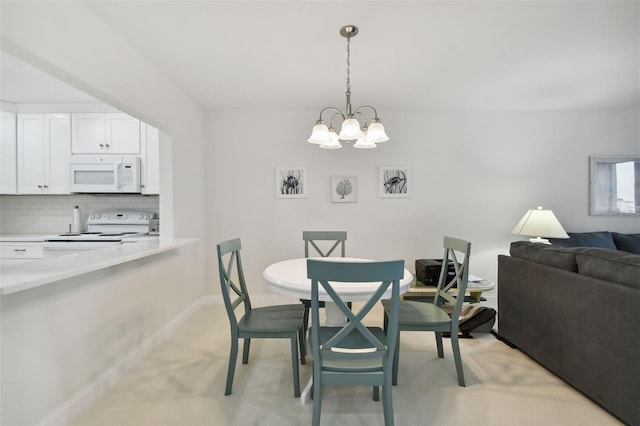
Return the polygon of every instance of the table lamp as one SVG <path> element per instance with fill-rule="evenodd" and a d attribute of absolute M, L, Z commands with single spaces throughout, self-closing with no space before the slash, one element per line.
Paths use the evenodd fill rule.
<path fill-rule="evenodd" d="M 540 206 L 536 209 L 528 210 L 512 231 L 513 234 L 535 237 L 528 240 L 532 242 L 538 243 L 551 244 L 548 240 L 542 237 L 555 238 L 570 238 L 551 210 L 545 210 Z"/>

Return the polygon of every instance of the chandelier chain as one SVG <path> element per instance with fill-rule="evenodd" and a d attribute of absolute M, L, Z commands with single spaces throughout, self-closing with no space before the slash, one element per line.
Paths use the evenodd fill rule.
<path fill-rule="evenodd" d="M 350 37 L 348 37 L 347 40 L 347 69 L 346 73 L 347 73 L 346 85 L 347 91 L 347 95 L 351 95 L 350 70 Z"/>

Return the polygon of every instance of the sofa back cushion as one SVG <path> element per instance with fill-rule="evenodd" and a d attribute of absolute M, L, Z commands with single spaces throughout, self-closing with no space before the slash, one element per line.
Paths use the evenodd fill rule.
<path fill-rule="evenodd" d="M 615 251 L 593 248 L 586 248 L 575 255 L 579 273 L 603 280 L 610 281 L 638 288 L 640 289 L 640 256 L 620 251 Z"/>
<path fill-rule="evenodd" d="M 636 254 L 640 254 L 640 234 L 623 234 L 612 232 L 611 234 L 614 242 L 618 250 L 621 250 L 630 253 Z"/>
<path fill-rule="evenodd" d="M 517 241 L 510 244 L 510 255 L 519 258 L 537 263 L 546 265 L 574 272 L 578 272 L 578 267 L 576 261 L 576 253 L 581 252 L 585 248 L 566 248 L 550 245 L 538 243 L 534 243 L 527 241 Z"/>
<path fill-rule="evenodd" d="M 549 241 L 554 245 L 560 247 L 595 247 L 600 248 L 615 249 L 617 248 L 611 233 L 606 231 L 599 232 L 568 232 L 569 238 L 565 239 L 550 238 Z"/>

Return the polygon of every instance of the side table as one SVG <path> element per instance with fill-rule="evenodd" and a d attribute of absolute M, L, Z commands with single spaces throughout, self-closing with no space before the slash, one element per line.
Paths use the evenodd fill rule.
<path fill-rule="evenodd" d="M 495 287 L 495 283 L 489 280 L 474 276 L 470 276 L 467 286 L 466 293 L 473 298 L 476 302 L 480 302 L 482 293 L 492 289 Z M 425 297 L 435 297 L 436 286 L 425 285 L 414 280 L 414 281 L 410 286 L 408 291 L 401 296 L 404 300 Z M 455 292 L 458 290 L 454 288 L 449 291 Z"/>

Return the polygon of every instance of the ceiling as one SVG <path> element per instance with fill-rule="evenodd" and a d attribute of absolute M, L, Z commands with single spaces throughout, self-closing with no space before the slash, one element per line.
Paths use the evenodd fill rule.
<path fill-rule="evenodd" d="M 338 34 L 341 25 L 356 24 L 361 32 L 351 41 L 351 67 L 352 105 L 374 105 L 382 115 L 384 109 L 475 109 L 487 110 L 633 108 L 640 107 L 640 1 L 340 1 L 145 1 L 88 1 L 83 3 L 204 108 L 319 108 L 323 106 L 345 106 L 346 40 Z M 21 102 L 83 101 L 82 94 L 45 76 L 12 58 L 2 57 L 2 100 Z"/>

